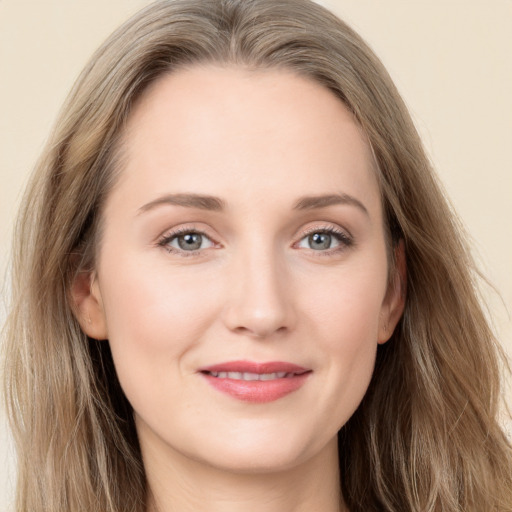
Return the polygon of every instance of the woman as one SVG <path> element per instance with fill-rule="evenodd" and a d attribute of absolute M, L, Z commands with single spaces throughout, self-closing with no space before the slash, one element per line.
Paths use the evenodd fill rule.
<path fill-rule="evenodd" d="M 173 510 L 414 510 L 512 510 L 511 449 L 496 419 L 499 405 L 498 350 L 475 294 L 472 260 L 433 175 L 407 111 L 380 62 L 353 30 L 310 1 L 185 1 L 157 2 L 128 21 L 96 53 L 72 92 L 27 193 L 19 225 L 13 309 L 9 319 L 6 372 L 9 408 L 19 455 L 18 510 L 162 511 Z"/>

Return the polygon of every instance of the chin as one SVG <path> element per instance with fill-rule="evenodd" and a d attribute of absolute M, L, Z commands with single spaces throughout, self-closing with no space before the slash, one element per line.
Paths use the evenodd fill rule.
<path fill-rule="evenodd" d="M 255 474 L 274 473 L 289 470 L 297 467 L 322 453 L 324 447 L 331 442 L 337 443 L 337 438 L 331 439 L 326 443 L 314 436 L 308 436 L 298 432 L 294 433 L 284 426 L 279 434 L 275 432 L 264 432 L 253 429 L 218 438 L 216 443 L 211 443 L 206 447 L 202 458 L 204 462 L 218 469 L 243 474 Z M 205 453 L 214 454 L 206 461 Z"/>
<path fill-rule="evenodd" d="M 211 461 L 204 461 L 216 469 L 228 472 L 240 474 L 262 474 L 277 473 L 290 470 L 298 466 L 309 459 L 304 454 L 294 453 L 284 453 L 276 450 L 267 452 L 261 449 L 246 453 L 230 454 L 219 462 L 218 457 Z"/>

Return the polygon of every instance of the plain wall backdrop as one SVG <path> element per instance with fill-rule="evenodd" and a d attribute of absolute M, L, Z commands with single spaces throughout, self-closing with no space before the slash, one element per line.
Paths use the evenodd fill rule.
<path fill-rule="evenodd" d="M 451 200 L 472 238 L 475 256 L 486 276 L 500 295 L 486 287 L 484 291 L 498 336 L 510 355 L 512 347 L 512 186 L 512 0 L 319 0 L 352 25 L 369 43 L 385 64 L 408 105 L 428 151 Z M 143 0 L 0 0 L 0 272 L 3 279 L 7 266 L 13 220 L 29 173 L 44 144 L 60 106 L 72 84 L 89 57 L 110 32 L 131 14 L 151 2 Z M 8 510 L 13 484 L 13 454 L 5 424 L 5 412 L 0 408 L 0 510 Z M 6 316 L 3 299 L 0 311 L 0 325 Z M 5 283 L 2 288 L 3 297 L 8 294 Z M 508 401 L 512 404 L 512 394 L 508 391 Z"/>

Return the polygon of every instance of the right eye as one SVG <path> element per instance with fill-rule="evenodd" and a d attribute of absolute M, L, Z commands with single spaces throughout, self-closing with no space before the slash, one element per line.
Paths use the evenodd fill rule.
<path fill-rule="evenodd" d="M 211 239 L 204 234 L 196 231 L 191 230 L 187 231 L 172 232 L 167 234 L 158 244 L 171 252 L 176 252 L 181 253 L 185 252 L 192 253 L 205 249 L 212 248 L 214 244 Z"/>

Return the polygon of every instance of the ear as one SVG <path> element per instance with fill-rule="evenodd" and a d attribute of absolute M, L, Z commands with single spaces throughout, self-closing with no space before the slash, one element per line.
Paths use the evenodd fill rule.
<path fill-rule="evenodd" d="M 82 272 L 78 273 L 72 284 L 71 290 L 71 294 L 74 305 L 74 312 L 83 332 L 88 336 L 94 339 L 100 340 L 104 340 L 108 338 L 107 326 L 99 284 L 96 277 L 96 273 L 92 272 Z"/>
<path fill-rule="evenodd" d="M 405 248 L 403 240 L 400 240 L 394 251 L 395 263 L 395 267 L 389 282 L 388 287 L 381 311 L 379 322 L 378 344 L 382 344 L 388 341 L 392 335 L 403 313 L 405 304 L 407 275 L 406 264 Z"/>

